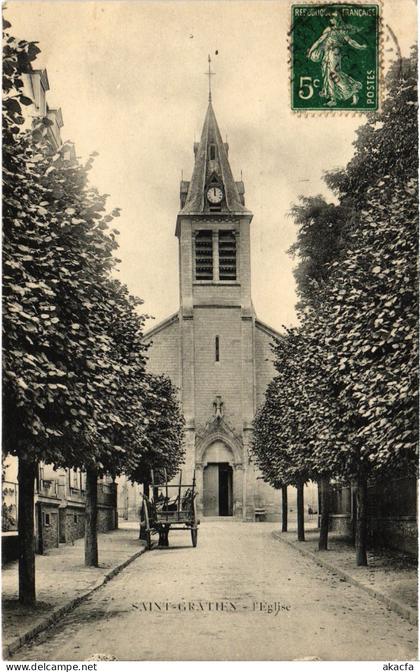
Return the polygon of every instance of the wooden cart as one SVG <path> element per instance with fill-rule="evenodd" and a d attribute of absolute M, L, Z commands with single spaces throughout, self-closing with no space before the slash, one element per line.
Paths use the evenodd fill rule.
<path fill-rule="evenodd" d="M 196 480 L 194 471 L 192 484 L 182 484 L 182 471 L 179 472 L 179 482 L 175 484 L 169 484 L 167 479 L 166 468 L 159 474 L 155 474 L 152 469 L 150 488 L 151 496 L 142 495 L 143 499 L 140 516 L 140 537 L 146 540 L 147 548 L 151 550 L 153 534 L 159 534 L 159 546 L 169 546 L 168 538 L 170 530 L 181 530 L 190 529 L 193 548 L 197 546 L 198 528 L 199 523 L 196 510 Z"/>

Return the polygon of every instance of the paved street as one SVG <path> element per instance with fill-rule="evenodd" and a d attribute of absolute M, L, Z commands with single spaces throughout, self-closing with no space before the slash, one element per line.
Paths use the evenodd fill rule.
<path fill-rule="evenodd" d="M 271 536 L 274 525 L 217 521 L 201 524 L 197 548 L 193 550 L 188 532 L 173 532 L 170 537 L 171 546 L 144 554 L 67 617 L 54 629 L 42 634 L 30 645 L 14 654 L 15 660 L 86 660 L 97 654 L 112 656 L 120 660 L 205 659 L 251 660 L 317 658 L 325 660 L 402 660 L 416 658 L 416 632 L 414 627 L 361 590 L 343 581 Z M 276 603 L 277 615 L 268 612 L 267 603 Z"/>

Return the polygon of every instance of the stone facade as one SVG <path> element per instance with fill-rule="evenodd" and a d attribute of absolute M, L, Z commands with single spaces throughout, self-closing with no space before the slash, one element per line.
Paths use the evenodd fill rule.
<path fill-rule="evenodd" d="M 388 547 L 414 555 L 418 553 L 417 502 L 417 482 L 415 478 L 404 477 L 373 482 L 368 484 L 368 534 L 369 542 L 372 547 Z M 332 513 L 330 517 L 330 529 L 346 537 L 352 538 L 354 534 L 354 526 L 357 513 L 356 504 L 355 488 L 351 486 L 336 488 L 331 499 Z"/>
<path fill-rule="evenodd" d="M 65 469 L 54 469 L 53 465 L 40 463 L 35 485 L 35 508 L 34 512 L 35 528 L 35 548 L 38 553 L 45 554 L 62 543 L 71 543 L 84 536 L 85 526 L 85 475 L 81 470 Z M 117 499 L 117 485 L 108 477 L 98 481 L 98 522 L 97 527 L 99 532 L 106 532 L 118 528 Z M 13 526 L 8 532 L 3 529 L 4 562 L 17 559 L 18 548 L 13 537 L 17 537 L 17 514 Z M 5 461 L 7 479 L 3 484 L 3 490 L 7 485 L 12 494 L 9 498 L 12 503 L 17 499 L 17 458 L 9 456 Z"/>
<path fill-rule="evenodd" d="M 191 182 L 181 182 L 181 209 L 177 217 L 176 235 L 179 241 L 180 279 L 180 310 L 146 334 L 145 339 L 149 345 L 149 369 L 154 373 L 166 373 L 178 388 L 186 421 L 184 482 L 190 480 L 195 472 L 198 492 L 197 507 L 200 515 L 232 515 L 240 519 L 255 520 L 255 511 L 269 520 L 278 520 L 280 511 L 280 494 L 263 482 L 250 457 L 253 419 L 257 408 L 263 401 L 265 389 L 275 373 L 270 346 L 277 333 L 257 319 L 251 298 L 250 239 L 251 212 L 245 207 L 243 182 L 234 182 L 228 159 L 228 145 L 222 141 L 211 103 L 208 108 L 200 143 L 194 145 L 195 164 Z"/>
<path fill-rule="evenodd" d="M 410 554 L 415 556 L 418 552 L 418 542 L 417 519 L 415 515 L 411 516 L 399 516 L 379 518 L 374 518 L 370 520 L 369 528 L 371 543 L 376 546 L 387 546 Z"/>
<path fill-rule="evenodd" d="M 51 500 L 50 502 L 43 499 L 38 499 L 36 506 L 37 519 L 36 530 L 36 536 L 38 548 L 37 550 L 42 554 L 53 548 L 57 548 L 59 545 L 59 504 Z"/>
<path fill-rule="evenodd" d="M 60 509 L 60 542 L 65 543 L 72 543 L 77 539 L 84 537 L 85 526 L 84 505 L 83 503 L 78 505 L 69 503 L 61 508 Z"/>
<path fill-rule="evenodd" d="M 116 509 L 110 507 L 98 506 L 98 515 L 97 528 L 99 532 L 106 532 L 117 528 L 118 526 L 116 516 Z"/>

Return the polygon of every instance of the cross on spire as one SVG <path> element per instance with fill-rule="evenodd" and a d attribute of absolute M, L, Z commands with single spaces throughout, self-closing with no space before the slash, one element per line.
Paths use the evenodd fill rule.
<path fill-rule="evenodd" d="M 212 72 L 211 67 L 211 58 L 209 54 L 208 56 L 208 71 L 205 73 L 204 73 L 209 79 L 209 101 L 210 103 L 212 99 L 211 86 L 211 77 L 215 75 L 217 73 Z"/>

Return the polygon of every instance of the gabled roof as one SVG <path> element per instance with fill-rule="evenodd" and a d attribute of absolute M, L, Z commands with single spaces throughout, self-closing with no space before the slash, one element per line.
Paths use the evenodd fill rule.
<path fill-rule="evenodd" d="M 255 324 L 256 328 L 257 328 L 264 332 L 271 337 L 275 339 L 281 337 L 281 333 L 271 327 L 265 323 L 260 320 L 256 318 L 255 320 Z"/>
<path fill-rule="evenodd" d="M 146 340 L 152 337 L 161 331 L 174 324 L 179 321 L 179 313 L 177 312 L 171 315 L 167 318 L 155 325 L 145 332 L 143 336 L 143 340 Z"/>
<path fill-rule="evenodd" d="M 195 148 L 195 164 L 185 203 L 179 214 L 201 214 L 206 212 L 205 188 L 211 177 L 216 175 L 223 184 L 226 201 L 223 211 L 235 214 L 252 214 L 242 204 L 237 185 L 234 180 L 228 159 L 227 150 L 227 145 L 223 142 L 212 105 L 210 100 L 207 111 L 200 142 Z M 209 150 L 210 145 L 215 145 L 215 159 L 211 158 Z"/>

